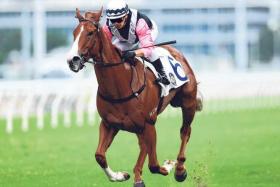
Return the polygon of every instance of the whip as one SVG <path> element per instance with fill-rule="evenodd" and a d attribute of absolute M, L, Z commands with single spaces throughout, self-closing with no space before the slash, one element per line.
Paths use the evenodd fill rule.
<path fill-rule="evenodd" d="M 147 48 L 152 47 L 165 45 L 174 44 L 176 43 L 176 40 L 171 40 L 173 41 L 169 41 L 163 42 L 149 46 L 147 46 L 139 48 L 138 47 L 136 48 L 123 51 L 124 52 L 133 51 L 139 49 Z"/>

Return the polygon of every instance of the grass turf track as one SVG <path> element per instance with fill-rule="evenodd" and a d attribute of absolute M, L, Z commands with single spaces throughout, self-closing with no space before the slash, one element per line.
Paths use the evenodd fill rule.
<path fill-rule="evenodd" d="M 152 174 L 148 170 L 146 161 L 143 172 L 143 176 L 146 186 L 151 187 L 222 186 L 266 186 L 279 186 L 280 178 L 280 108 L 260 108 L 260 109 L 244 110 L 229 112 L 220 112 L 213 114 L 202 113 L 197 115 L 193 124 L 192 135 L 188 146 L 187 157 L 188 179 L 182 183 L 176 182 L 173 176 L 174 170 L 168 177 Z M 112 169 L 117 170 L 128 171 L 132 177 L 128 181 L 121 183 L 113 183 L 109 181 L 94 159 L 94 153 L 97 146 L 98 134 L 98 125 L 91 127 L 87 125 L 80 127 L 75 126 L 68 128 L 60 126 L 56 129 L 51 129 L 48 124 L 43 130 L 35 129 L 35 122 L 33 118 L 30 131 L 26 133 L 21 132 L 19 125 L 20 121 L 16 120 L 15 132 L 10 135 L 5 134 L 4 120 L 0 120 L 0 186 L 30 187 L 35 186 L 78 186 L 118 187 L 132 186 L 133 180 L 133 168 L 139 152 L 136 135 L 121 131 L 116 137 L 107 154 L 108 163 Z M 179 129 L 181 125 L 181 117 L 178 115 L 173 117 L 160 118 L 156 126 L 158 131 L 158 158 L 161 163 L 166 159 L 176 159 L 179 147 Z M 49 117 L 45 117 L 48 123 Z"/>

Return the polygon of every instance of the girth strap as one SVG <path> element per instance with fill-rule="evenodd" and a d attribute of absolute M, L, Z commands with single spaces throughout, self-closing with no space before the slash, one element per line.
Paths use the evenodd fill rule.
<path fill-rule="evenodd" d="M 98 94 L 102 99 L 111 103 L 121 103 L 126 102 L 135 97 L 136 97 L 141 94 L 141 93 L 144 89 L 146 85 L 145 83 L 138 91 L 131 94 L 130 96 L 122 98 L 115 99 L 102 95 L 98 90 Z"/>

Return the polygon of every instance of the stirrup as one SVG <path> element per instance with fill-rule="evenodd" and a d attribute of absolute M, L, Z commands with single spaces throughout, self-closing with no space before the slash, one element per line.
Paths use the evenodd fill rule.
<path fill-rule="evenodd" d="M 170 82 L 166 76 L 161 76 L 163 75 L 159 74 L 159 79 L 158 77 L 156 81 L 161 83 L 165 85 L 169 85 L 170 83 Z"/>

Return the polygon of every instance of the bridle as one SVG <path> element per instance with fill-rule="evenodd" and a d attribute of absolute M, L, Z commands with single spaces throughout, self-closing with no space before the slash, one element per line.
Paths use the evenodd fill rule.
<path fill-rule="evenodd" d="M 101 40 L 99 39 L 99 48 L 98 55 L 100 59 L 95 59 L 94 56 L 90 54 L 90 53 L 88 48 L 87 51 L 86 55 L 89 59 L 89 60 L 83 55 L 81 55 L 81 66 L 83 67 L 86 62 L 91 63 L 94 65 L 104 68 L 114 67 L 118 66 L 123 65 L 126 63 L 124 62 L 120 62 L 116 63 L 114 62 L 108 63 L 104 63 L 103 52 L 102 54 L 103 48 L 103 44 Z M 98 95 L 104 100 L 113 103 L 121 103 L 129 101 L 131 99 L 139 96 L 145 88 L 146 84 L 146 69 L 144 69 L 144 82 L 142 86 L 135 92 L 132 89 L 132 93 L 129 96 L 116 99 L 106 96 L 100 93 L 99 89 L 98 91 Z M 94 22 L 90 20 L 86 19 L 81 19 L 80 22 L 89 22 L 93 24 L 96 28 L 96 31 L 90 36 L 93 37 L 94 35 L 95 32 L 97 35 L 96 39 L 97 38 L 102 38 L 100 36 L 100 26 L 99 22 Z M 119 50 L 115 48 L 115 49 L 121 59 L 121 54 Z M 97 44 L 93 42 L 92 47 L 93 47 Z M 93 56 L 92 59 L 92 61 L 90 60 L 90 56 Z M 86 46 L 89 48 L 90 48 L 90 46 Z M 132 71 L 131 71 L 132 73 L 134 72 Z M 130 63 L 129 64 L 132 66 Z"/>
<path fill-rule="evenodd" d="M 98 62 L 102 63 L 103 61 L 102 51 L 103 47 L 102 42 L 99 42 L 99 53 L 96 55 L 95 56 L 91 55 L 89 48 L 92 46 L 87 45 L 86 53 L 80 55 L 81 59 L 81 63 L 84 67 L 84 63 L 87 63 L 85 62 L 96 64 Z M 99 22 L 94 22 L 90 20 L 84 18 L 79 20 L 81 22 L 87 22 L 91 23 L 96 27 L 96 31 L 91 34 L 90 39 L 87 40 L 90 41 L 91 41 L 95 34 L 99 35 L 100 26 Z M 96 44 L 96 40 L 92 45 L 93 48 Z M 98 56 L 99 56 L 100 59 L 96 59 L 95 57 Z M 97 38 L 100 36 L 95 37 Z M 93 56 L 94 57 L 91 57 L 89 56 Z"/>

